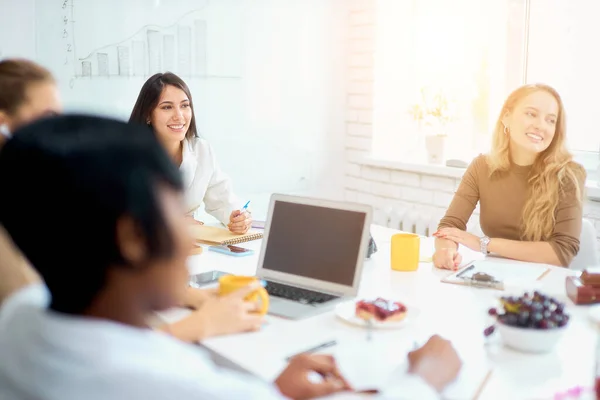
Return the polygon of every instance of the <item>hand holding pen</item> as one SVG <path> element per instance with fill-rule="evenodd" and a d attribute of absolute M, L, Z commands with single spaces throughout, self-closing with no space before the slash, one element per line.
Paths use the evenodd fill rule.
<path fill-rule="evenodd" d="M 252 222 L 251 214 L 247 211 L 250 201 L 247 201 L 245 205 L 239 210 L 235 210 L 231 213 L 230 218 L 230 222 L 228 225 L 228 229 L 233 233 L 240 234 L 244 234 L 250 229 Z"/>

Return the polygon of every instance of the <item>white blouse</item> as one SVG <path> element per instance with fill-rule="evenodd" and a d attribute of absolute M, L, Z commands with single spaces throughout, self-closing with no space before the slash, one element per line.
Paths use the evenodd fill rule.
<path fill-rule="evenodd" d="M 275 385 L 265 382 L 249 374 L 242 374 L 217 367 L 201 347 L 189 345 L 162 333 L 104 320 L 62 314 L 47 310 L 44 306 L 48 301 L 47 289 L 41 284 L 27 287 L 15 293 L 4 302 L 0 308 L 0 399 L 81 400 L 128 400 L 133 399 L 156 400 L 172 399 L 251 400 L 284 400 Z"/>
<path fill-rule="evenodd" d="M 205 211 L 226 225 L 229 223 L 231 212 L 242 207 L 238 198 L 234 195 L 232 185 L 228 176 L 219 169 L 213 149 L 205 139 L 199 138 L 189 140 L 185 138 L 183 144 L 182 162 L 180 166 L 184 181 L 186 203 L 189 215 L 194 212 L 204 203 Z"/>
<path fill-rule="evenodd" d="M 134 399 L 157 400 L 171 399 L 252 400 L 284 400 L 276 386 L 253 376 L 217 367 L 201 347 L 189 345 L 160 332 L 137 328 L 105 320 L 80 317 L 57 313 L 46 309 L 50 296 L 44 284 L 34 284 L 18 290 L 3 302 L 0 309 L 0 399 L 87 400 L 125 400 Z M 420 378 L 399 371 L 377 399 L 409 400 L 439 400 L 438 394 Z"/>

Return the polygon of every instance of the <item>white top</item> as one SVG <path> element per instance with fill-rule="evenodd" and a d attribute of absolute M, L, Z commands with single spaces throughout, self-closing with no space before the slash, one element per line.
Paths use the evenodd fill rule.
<path fill-rule="evenodd" d="M 190 213 L 196 210 L 204 203 L 206 212 L 213 216 L 224 224 L 228 224 L 231 212 L 241 207 L 240 202 L 234 194 L 231 182 L 228 176 L 222 172 L 217 162 L 213 149 L 205 139 L 195 138 L 189 140 L 185 138 L 183 143 L 182 162 L 180 166 L 184 181 L 188 211 Z"/>
<path fill-rule="evenodd" d="M 32 285 L 17 292 L 4 302 L 0 313 L 0 399 L 74 400 L 185 399 L 249 399 L 266 400 L 283 398 L 276 387 L 252 376 L 217 368 L 200 347 L 185 344 L 160 333 L 107 321 L 73 317 L 49 311 L 43 306 L 48 298 L 44 285 Z M 390 393 L 390 398 L 437 398 L 434 392 L 415 377 L 406 377 L 397 386 L 407 397 Z"/>
<path fill-rule="evenodd" d="M 36 284 L 17 292 L 7 300 L 0 311 L 0 399 L 46 399 L 50 400 L 109 399 L 119 400 L 140 399 L 283 399 L 276 387 L 251 376 L 227 370 L 218 369 L 199 347 L 185 344 L 158 332 L 126 326 L 118 323 L 67 316 L 40 308 L 40 302 L 44 302 L 44 287 Z"/>

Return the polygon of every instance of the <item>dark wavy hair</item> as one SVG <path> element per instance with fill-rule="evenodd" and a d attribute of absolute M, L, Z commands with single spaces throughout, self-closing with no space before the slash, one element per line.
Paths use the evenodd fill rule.
<path fill-rule="evenodd" d="M 196 125 L 195 115 L 192 96 L 188 86 L 180 77 L 170 72 L 158 73 L 150 77 L 143 85 L 130 116 L 129 121 L 141 124 L 147 124 L 151 114 L 157 105 L 163 90 L 168 85 L 176 87 L 184 91 L 189 100 L 192 111 L 192 116 L 188 130 L 186 133 L 186 138 L 190 139 L 198 136 Z"/>

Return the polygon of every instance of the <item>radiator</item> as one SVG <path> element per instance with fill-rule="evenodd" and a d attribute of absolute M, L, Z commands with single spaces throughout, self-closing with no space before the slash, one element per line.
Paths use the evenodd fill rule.
<path fill-rule="evenodd" d="M 431 236 L 437 229 L 439 221 L 443 217 L 443 213 L 430 213 L 421 211 L 415 208 L 407 207 L 389 207 L 387 208 L 374 210 L 373 223 L 379 225 L 385 226 L 394 229 L 426 236 Z M 478 236 L 482 236 L 481 230 L 479 224 L 479 219 L 478 215 L 473 215 L 467 225 L 467 231 L 468 231 Z"/>

